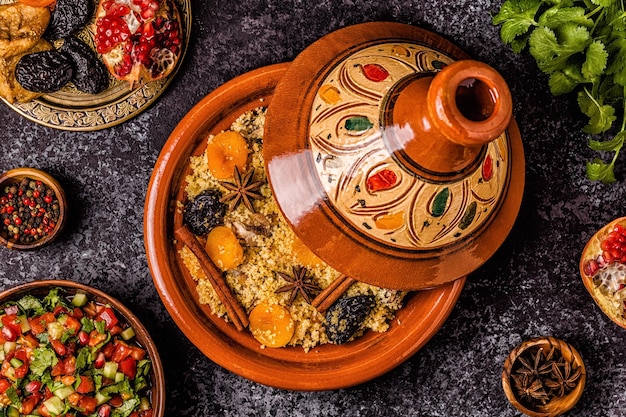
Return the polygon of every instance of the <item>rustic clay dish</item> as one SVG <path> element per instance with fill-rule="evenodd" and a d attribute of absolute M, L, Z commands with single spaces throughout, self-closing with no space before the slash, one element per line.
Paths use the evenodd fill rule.
<path fill-rule="evenodd" d="M 54 241 L 60 234 L 64 226 L 67 215 L 67 203 L 65 193 L 62 187 L 54 177 L 44 171 L 34 168 L 26 167 L 11 169 L 0 176 L 0 187 L 2 188 L 6 185 L 18 182 L 24 178 L 28 178 L 41 181 L 55 192 L 56 197 L 59 201 L 60 211 L 59 218 L 53 232 L 44 237 L 29 244 L 19 243 L 9 237 L 4 230 L 0 232 L 0 243 L 10 249 L 25 250 L 37 249 Z"/>
<path fill-rule="evenodd" d="M 135 332 L 136 342 L 146 350 L 148 357 L 151 361 L 150 377 L 151 391 L 150 399 L 153 409 L 153 417 L 163 417 L 165 413 L 165 401 L 166 397 L 164 371 L 157 349 L 147 330 L 133 313 L 118 300 L 95 288 L 77 282 L 66 280 L 40 280 L 22 284 L 0 292 L 0 304 L 10 301 L 19 299 L 25 295 L 30 294 L 40 297 L 47 295 L 50 289 L 58 287 L 67 295 L 71 295 L 80 292 L 87 294 L 89 299 L 94 301 L 112 306 L 120 319 L 125 321 L 131 325 Z"/>
<path fill-rule="evenodd" d="M 626 329 L 626 316 L 624 312 L 624 297 L 622 287 L 626 282 L 626 256 L 620 254 L 626 251 L 626 244 L 622 243 L 626 236 L 617 235 L 618 240 L 610 248 L 603 249 L 603 243 L 615 230 L 616 226 L 626 228 L 626 217 L 622 217 L 609 222 L 594 234 L 584 247 L 580 260 L 579 269 L 585 287 L 601 310 L 614 322 L 620 326 Z M 603 282 L 610 284 L 610 288 L 600 284 Z M 613 256 L 608 252 L 613 252 Z"/>
<path fill-rule="evenodd" d="M 263 152 L 270 184 L 281 210 L 296 233 L 314 253 L 337 270 L 360 281 L 386 288 L 414 290 L 429 288 L 453 281 L 474 271 L 495 253 L 510 231 L 519 211 L 524 187 L 524 157 L 520 135 L 512 116 L 511 96 L 505 81 L 493 68 L 472 60 L 458 48 L 444 39 L 416 27 L 397 23 L 372 22 L 343 28 L 320 39 L 300 53 L 276 88 L 274 104 L 268 109 Z"/>
<path fill-rule="evenodd" d="M 505 394 L 510 403 L 521 412 L 526 415 L 533 417 L 553 417 L 561 415 L 573 408 L 581 397 L 586 383 L 586 376 L 585 365 L 580 355 L 576 349 L 565 341 L 552 337 L 537 337 L 523 342 L 512 351 L 505 361 L 502 374 L 502 383 Z M 544 405 L 533 407 L 518 396 L 511 376 L 520 366 L 518 358 L 530 349 L 543 348 L 544 353 L 549 352 L 553 347 L 560 352 L 564 360 L 573 363 L 572 369 L 581 368 L 581 373 L 574 388 L 567 395 L 560 397 L 556 396 Z"/>
<path fill-rule="evenodd" d="M 96 95 L 82 93 L 69 84 L 59 91 L 51 94 L 45 94 L 39 98 L 26 103 L 9 103 L 0 97 L 7 106 L 21 115 L 41 125 L 62 130 L 75 131 L 93 131 L 108 128 L 124 122 L 138 115 L 154 103 L 167 88 L 182 64 L 189 44 L 192 22 L 191 0 L 175 0 L 181 17 L 181 28 L 183 35 L 181 55 L 176 67 L 168 77 L 148 83 L 144 83 L 132 89 L 128 89 L 128 83 L 116 80 L 111 77 L 111 84 L 109 88 Z M 89 28 L 91 21 L 77 35 L 95 50 L 93 34 Z M 0 4 L 12 3 L 17 0 L 0 0 Z"/>
<path fill-rule="evenodd" d="M 190 172 L 189 157 L 204 152 L 206 133 L 215 134 L 230 127 L 231 123 L 245 111 L 261 106 L 272 105 L 274 88 L 291 64 L 278 64 L 252 71 L 228 82 L 200 101 L 183 119 L 169 137 L 157 161 L 148 187 L 144 215 L 145 248 L 154 283 L 167 309 L 180 329 L 207 357 L 228 370 L 256 382 L 279 388 L 297 390 L 323 390 L 349 387 L 369 380 L 394 368 L 420 349 L 437 331 L 451 312 L 464 285 L 464 278 L 428 291 L 422 291 L 410 295 L 403 308 L 399 310 L 388 331 L 384 333 L 369 332 L 355 341 L 340 345 L 323 345 L 306 352 L 300 347 L 270 348 L 263 349 L 247 330 L 238 332 L 233 325 L 212 314 L 209 307 L 199 303 L 195 283 L 177 253 L 183 244 L 174 240 L 174 230 L 183 223 L 178 203 L 184 201 L 185 178 Z"/>

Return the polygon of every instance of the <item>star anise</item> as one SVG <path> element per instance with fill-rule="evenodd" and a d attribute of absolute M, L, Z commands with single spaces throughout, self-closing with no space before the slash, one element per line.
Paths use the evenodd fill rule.
<path fill-rule="evenodd" d="M 561 397 L 570 392 L 574 387 L 575 389 L 578 380 L 581 374 L 581 368 L 572 369 L 571 363 L 569 361 L 565 361 L 562 371 L 558 363 L 552 363 L 552 379 L 547 380 L 545 384 L 548 388 L 555 392 L 557 396 Z"/>
<path fill-rule="evenodd" d="M 530 361 L 522 355 L 518 359 L 523 366 L 516 371 L 521 374 L 528 374 L 530 377 L 537 378 L 550 373 L 552 370 L 553 358 L 555 350 L 554 346 L 545 358 L 543 358 L 543 348 L 539 348 L 534 355 L 532 361 Z"/>
<path fill-rule="evenodd" d="M 257 191 L 263 183 L 259 181 L 253 182 L 254 173 L 254 169 L 249 170 L 243 178 L 237 166 L 235 166 L 234 175 L 234 183 L 222 181 L 218 183 L 230 192 L 220 199 L 220 202 L 224 203 L 228 202 L 231 210 L 234 210 L 239 204 L 243 203 L 251 212 L 255 212 L 252 202 L 255 199 L 260 199 L 264 197 Z"/>
<path fill-rule="evenodd" d="M 540 379 L 536 379 L 529 374 L 517 374 L 512 376 L 517 393 L 520 399 L 528 401 L 531 403 L 539 402 L 544 404 L 550 399 Z"/>
<path fill-rule="evenodd" d="M 274 292 L 279 293 L 291 291 L 289 303 L 292 304 L 299 292 L 310 305 L 311 299 L 309 292 L 318 292 L 322 290 L 316 285 L 312 283 L 307 275 L 307 268 L 292 266 L 293 276 L 287 274 L 282 272 L 277 272 L 277 274 L 289 283 L 279 288 Z"/>

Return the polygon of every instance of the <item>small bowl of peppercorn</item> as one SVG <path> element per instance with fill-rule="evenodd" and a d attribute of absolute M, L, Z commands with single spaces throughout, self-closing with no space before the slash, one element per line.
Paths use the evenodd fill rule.
<path fill-rule="evenodd" d="M 0 175 L 0 243 L 10 249 L 25 250 L 36 249 L 53 241 L 60 233 L 65 222 L 66 202 L 65 194 L 63 189 L 54 177 L 44 171 L 34 168 L 24 167 L 10 170 Z"/>
<path fill-rule="evenodd" d="M 502 382 L 504 391 L 507 398 L 512 405 L 525 415 L 533 417 L 552 417 L 561 415 L 573 408 L 581 397 L 585 386 L 586 378 L 585 366 L 581 356 L 575 348 L 565 341 L 548 336 L 534 338 L 524 341 L 512 351 L 505 361 L 502 374 Z"/>

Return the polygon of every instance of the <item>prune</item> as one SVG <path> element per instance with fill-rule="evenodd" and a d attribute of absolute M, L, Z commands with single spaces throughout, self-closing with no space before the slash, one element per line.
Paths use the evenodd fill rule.
<path fill-rule="evenodd" d="M 105 90 L 109 84 L 109 73 L 102 61 L 98 59 L 95 53 L 86 43 L 74 36 L 70 36 L 65 39 L 60 51 L 68 55 L 72 60 L 74 64 L 74 76 L 72 80 L 77 89 L 83 92 L 91 94 L 96 94 Z"/>
<path fill-rule="evenodd" d="M 24 55 L 18 62 L 15 71 L 15 77 L 18 83 L 24 88 L 30 91 L 42 93 L 49 93 L 57 91 L 64 87 L 72 78 L 74 73 L 71 60 L 65 55 L 55 50 L 51 50 Z"/>
<path fill-rule="evenodd" d="M 87 24 L 94 12 L 94 4 L 92 0 L 57 0 L 53 11 L 52 11 L 49 25 L 43 37 L 53 40 L 63 39 L 76 32 Z"/>
<path fill-rule="evenodd" d="M 199 194 L 192 200 L 187 203 L 184 209 L 183 216 L 183 221 L 189 228 L 192 233 L 199 236 L 207 235 L 211 229 L 223 223 L 223 218 L 226 211 L 226 205 L 220 202 L 223 193 L 216 189 L 209 189 Z"/>
<path fill-rule="evenodd" d="M 327 336 L 330 342 L 336 344 L 341 344 L 350 340 L 361 328 L 363 323 L 368 315 L 376 304 L 375 298 L 370 295 L 357 295 L 359 296 L 346 297 L 339 300 L 330 307 L 326 313 L 326 330 Z"/>

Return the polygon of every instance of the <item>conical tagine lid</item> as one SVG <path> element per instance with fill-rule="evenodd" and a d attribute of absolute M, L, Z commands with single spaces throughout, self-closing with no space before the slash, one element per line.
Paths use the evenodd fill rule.
<path fill-rule="evenodd" d="M 524 188 L 524 157 L 520 135 L 512 116 L 511 95 L 503 78 L 490 66 L 469 59 L 460 49 L 436 35 L 412 26 L 394 23 L 365 23 L 336 31 L 315 42 L 296 58 L 277 87 L 267 114 L 264 141 L 264 156 L 270 184 L 281 210 L 296 233 L 318 256 L 339 271 L 360 281 L 386 288 L 416 290 L 434 287 L 468 275 L 490 258 L 504 241 L 518 214 Z"/>

